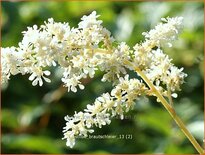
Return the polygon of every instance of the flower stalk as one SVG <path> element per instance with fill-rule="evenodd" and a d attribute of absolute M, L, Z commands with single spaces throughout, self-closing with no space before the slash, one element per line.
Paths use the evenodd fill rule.
<path fill-rule="evenodd" d="M 192 144 L 198 152 L 198 153 L 203 154 L 204 152 L 204 151 L 200 145 L 198 143 L 191 133 L 190 133 L 181 119 L 179 118 L 174 109 L 166 100 L 150 81 L 142 71 L 138 68 L 135 69 L 135 70 L 140 77 L 146 82 L 149 87 L 160 101 L 165 108 L 169 113 L 179 127 L 182 131 Z"/>

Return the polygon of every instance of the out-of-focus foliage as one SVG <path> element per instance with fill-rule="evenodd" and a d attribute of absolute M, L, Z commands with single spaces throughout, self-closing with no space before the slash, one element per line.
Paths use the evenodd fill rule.
<path fill-rule="evenodd" d="M 127 119 L 121 120 L 117 119 L 113 119 L 111 125 L 96 130 L 95 135 L 117 135 L 119 138 L 107 139 L 78 139 L 76 146 L 72 149 L 66 147 L 65 142 L 61 140 L 62 136 L 62 129 L 65 124 L 64 117 L 66 114 L 73 115 L 74 111 L 79 111 L 85 108 L 87 103 L 92 103 L 96 97 L 105 92 L 110 91 L 112 87 L 110 83 L 103 83 L 100 81 L 101 73 L 93 79 L 85 79 L 86 89 L 75 93 L 67 93 L 60 80 L 58 69 L 53 68 L 52 84 L 46 84 L 42 87 L 33 87 L 27 76 L 23 76 L 19 75 L 12 77 L 8 85 L 2 87 L 2 98 L 1 121 L 2 135 L 1 142 L 2 153 L 109 153 L 197 153 L 191 144 L 185 137 L 169 115 L 160 104 L 155 101 L 155 98 L 142 98 L 136 102 L 135 108 L 127 114 Z M 2 47 L 13 46 L 17 46 L 22 37 L 21 32 L 27 29 L 26 26 L 39 25 L 52 16 L 56 21 L 67 22 L 72 26 L 76 26 L 82 15 L 88 14 L 94 10 L 100 15 L 104 26 L 111 31 L 117 41 L 125 41 L 131 46 L 143 39 L 141 33 L 148 30 L 158 23 L 161 17 L 172 16 L 184 16 L 184 31 L 171 49 L 165 49 L 177 66 L 184 67 L 188 76 L 177 99 L 174 99 L 174 105 L 177 112 L 201 145 L 202 144 L 204 135 L 203 105 L 204 99 L 203 94 L 204 76 L 204 56 L 203 52 L 204 46 L 204 29 L 203 2 L 197 2 L 105 2 L 88 2 L 51 2 L 2 2 L 2 15 L 1 28 L 2 38 L 1 43 Z M 133 139 L 127 138 L 122 138 L 122 136 L 131 135 Z"/>

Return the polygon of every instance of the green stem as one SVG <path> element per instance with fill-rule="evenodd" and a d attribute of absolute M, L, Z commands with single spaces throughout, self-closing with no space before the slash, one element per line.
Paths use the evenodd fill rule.
<path fill-rule="evenodd" d="M 147 84 L 153 92 L 161 102 L 162 104 L 169 113 L 179 127 L 185 135 L 193 145 L 197 151 L 201 154 L 205 153 L 203 149 L 198 143 L 191 133 L 188 130 L 183 122 L 177 115 L 173 107 L 172 106 L 173 103 L 170 103 L 170 105 L 167 101 L 155 87 L 153 84 L 140 69 L 135 67 L 135 70 L 140 76 Z M 99 49 L 101 50 L 96 51 L 102 53 L 110 54 L 110 51 L 107 51 L 103 49 Z M 128 61 L 125 61 L 124 63 L 125 65 L 129 65 L 134 67 L 132 63 Z M 170 94 L 169 100 L 172 102 L 171 96 L 171 92 L 169 92 Z M 169 89 L 168 91 L 170 91 Z"/>
<path fill-rule="evenodd" d="M 169 86 L 167 86 L 168 96 L 169 102 L 172 107 L 174 106 L 173 103 L 172 96 L 171 95 L 171 91 Z"/>
<path fill-rule="evenodd" d="M 166 100 L 161 94 L 155 87 L 153 84 L 139 68 L 136 68 L 135 70 L 147 84 L 153 92 L 161 102 L 162 104 L 169 113 L 173 119 L 174 119 L 176 123 L 182 131 L 193 145 L 197 151 L 201 154 L 205 153 L 204 152 L 204 151 L 201 146 L 200 146 L 196 140 L 188 130 L 182 121 L 177 115 L 174 109 L 173 108 Z"/>

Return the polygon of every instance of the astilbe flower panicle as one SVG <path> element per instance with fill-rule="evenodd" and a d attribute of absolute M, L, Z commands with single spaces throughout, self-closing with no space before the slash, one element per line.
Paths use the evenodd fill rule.
<path fill-rule="evenodd" d="M 97 19 L 99 17 L 94 10 L 90 15 L 82 17 L 80 22 L 77 28 L 71 27 L 66 23 L 56 22 L 51 18 L 38 28 L 35 24 L 33 27 L 28 27 L 28 30 L 23 32 L 23 38 L 18 47 L 5 48 L 1 48 L 1 83 L 7 83 L 11 75 L 22 74 L 30 74 L 29 79 L 35 87 L 37 85 L 42 86 L 44 81 L 51 82 L 49 78 L 51 72 L 46 69 L 50 66 L 59 66 L 63 70 L 62 81 L 69 91 L 77 92 L 78 88 L 84 89 L 84 85 L 81 83 L 81 79 L 88 77 L 93 78 L 97 70 L 103 71 L 102 81 L 109 81 L 113 83 L 114 89 L 109 93 L 105 93 L 96 99 L 93 104 L 89 104 L 85 110 L 79 112 L 75 112 L 74 116 L 65 116 L 66 124 L 63 131 L 64 137 L 67 141 L 66 145 L 73 148 L 76 136 L 86 136 L 94 131 L 95 126 L 100 128 L 104 125 L 110 124 L 112 117 L 119 116 L 123 119 L 125 113 L 129 111 L 134 105 L 137 98 L 145 95 L 152 96 L 156 96 L 142 80 L 135 78 L 129 80 L 128 70 L 134 71 L 139 70 L 153 83 L 156 89 L 165 97 L 170 97 L 170 92 L 173 97 L 177 97 L 176 91 L 180 90 L 180 85 L 184 83 L 184 79 L 187 75 L 182 72 L 184 68 L 178 68 L 172 63 L 172 59 L 164 53 L 162 48 L 165 46 L 171 47 L 172 43 L 177 37 L 181 30 L 182 26 L 182 17 L 169 18 L 162 18 L 162 23 L 158 24 L 155 28 L 147 32 L 142 33 L 145 37 L 145 41 L 135 45 L 132 49 L 125 42 L 117 43 L 106 28 L 102 27 L 102 21 Z"/>
<path fill-rule="evenodd" d="M 67 139 L 67 146 L 73 147 L 75 143 L 75 137 L 78 136 L 87 136 L 88 132 L 89 133 L 95 132 L 94 131 L 93 127 L 96 126 L 100 128 L 104 125 L 110 124 L 111 120 L 111 118 L 117 115 L 119 115 L 122 120 L 124 116 L 124 113 L 129 111 L 134 105 L 136 99 L 140 96 L 147 93 L 145 92 L 148 91 L 148 90 L 144 84 L 137 79 L 129 79 L 129 75 L 126 75 L 125 78 L 120 77 L 119 82 L 119 84 L 115 86 L 115 88 L 110 92 L 112 93 L 105 93 L 98 97 L 92 105 L 88 104 L 86 109 L 85 109 L 83 113 L 82 111 L 75 113 L 73 117 L 66 116 L 65 119 L 67 121 L 66 125 L 63 130 L 64 134 L 64 138 L 62 139 Z"/>

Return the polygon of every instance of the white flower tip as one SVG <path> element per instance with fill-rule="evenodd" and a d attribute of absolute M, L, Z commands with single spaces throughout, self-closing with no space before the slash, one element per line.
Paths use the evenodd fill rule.
<path fill-rule="evenodd" d="M 96 15 L 97 14 L 96 11 L 94 11 L 90 14 Z"/>
<path fill-rule="evenodd" d="M 34 80 L 35 76 L 36 75 L 32 74 L 29 76 L 29 80 L 32 81 Z"/>
<path fill-rule="evenodd" d="M 34 25 L 33 28 L 34 29 L 36 30 L 38 28 L 37 25 Z"/>
<path fill-rule="evenodd" d="M 53 23 L 54 21 L 54 19 L 53 18 L 49 18 L 48 21 L 49 23 Z"/>
<path fill-rule="evenodd" d="M 42 86 L 43 84 L 42 78 L 40 81 L 39 79 L 39 86 Z"/>
<path fill-rule="evenodd" d="M 161 21 L 166 22 L 167 22 L 167 19 L 165 18 L 161 18 Z"/>
<path fill-rule="evenodd" d="M 73 148 L 73 147 L 75 144 L 75 142 L 71 142 L 70 140 L 67 140 L 66 145 L 67 146 L 71 148 Z"/>
<path fill-rule="evenodd" d="M 85 86 L 81 84 L 79 84 L 79 87 L 82 91 L 85 87 Z"/>
<path fill-rule="evenodd" d="M 95 131 L 92 129 L 87 131 L 90 133 L 93 133 Z"/>
<path fill-rule="evenodd" d="M 47 70 L 43 72 L 45 75 L 49 76 L 51 74 L 50 71 Z"/>
<path fill-rule="evenodd" d="M 34 86 L 36 86 L 38 82 L 36 79 L 32 82 L 33 87 Z"/>
<path fill-rule="evenodd" d="M 77 88 L 75 86 L 71 86 L 71 91 L 75 93 L 77 92 Z"/>
<path fill-rule="evenodd" d="M 171 96 L 174 98 L 177 98 L 179 96 L 175 93 L 174 92 Z"/>
<path fill-rule="evenodd" d="M 124 115 L 120 115 L 120 119 L 123 120 L 124 119 Z"/>
<path fill-rule="evenodd" d="M 44 80 L 49 83 L 52 81 L 48 78 L 44 77 Z"/>

